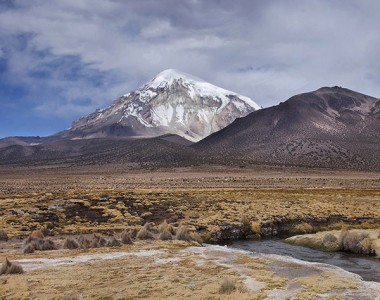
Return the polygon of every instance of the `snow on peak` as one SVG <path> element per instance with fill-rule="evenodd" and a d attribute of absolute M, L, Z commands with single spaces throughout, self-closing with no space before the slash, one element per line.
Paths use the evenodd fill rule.
<path fill-rule="evenodd" d="M 182 79 L 187 81 L 200 82 L 204 82 L 204 80 L 200 78 L 194 76 L 176 69 L 166 69 L 158 74 L 153 80 L 153 81 L 158 82 L 163 81 L 172 82 L 173 80 L 177 80 Z"/>
<path fill-rule="evenodd" d="M 139 136 L 145 134 L 149 136 L 159 134 L 174 133 L 193 141 L 197 141 L 214 132 L 228 125 L 238 117 L 242 117 L 260 108 L 254 101 L 249 98 L 211 84 L 199 78 L 174 69 L 169 69 L 163 71 L 146 84 L 137 89 L 126 94 L 115 101 L 110 107 L 99 110 L 88 116 L 80 119 L 73 124 L 72 128 L 79 128 L 90 131 L 114 124 L 120 124 L 131 129 L 132 133 Z"/>
<path fill-rule="evenodd" d="M 221 102 L 220 110 L 226 106 L 231 101 L 229 96 L 233 96 L 237 97 L 256 110 L 260 109 L 261 107 L 248 97 L 247 97 L 219 87 L 209 83 L 200 78 L 175 69 L 168 69 L 163 71 L 156 76 L 149 82 L 139 89 L 140 90 L 141 100 L 145 102 L 149 99 L 149 96 L 155 96 L 155 91 L 152 95 L 152 90 L 170 87 L 175 82 L 179 83 L 187 89 L 190 97 L 194 97 L 196 95 L 203 97 L 211 97 Z"/>

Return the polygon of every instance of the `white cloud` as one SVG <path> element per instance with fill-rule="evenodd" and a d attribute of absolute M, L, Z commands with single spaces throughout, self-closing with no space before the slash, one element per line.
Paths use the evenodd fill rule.
<path fill-rule="evenodd" d="M 146 25 L 147 26 L 143 27 L 140 34 L 142 38 L 161 38 L 165 37 L 169 35 L 173 32 L 173 29 L 170 24 L 169 20 L 158 20 Z"/>
<path fill-rule="evenodd" d="M 205 1 L 145 0 L 125 1 L 107 0 L 23 1 L 15 1 L 19 8 L 5 10 L 0 15 L 0 38 L 16 37 L 21 34 L 30 33 L 26 49 L 12 48 L 13 53 L 9 55 L 9 78 L 33 88 L 61 91 L 58 98 L 43 96 L 36 105 L 39 111 L 73 115 L 78 111 L 85 114 L 97 106 L 107 106 L 116 96 L 135 88 L 165 68 L 176 68 L 251 97 L 264 106 L 272 105 L 285 100 L 292 95 L 325 86 L 340 85 L 380 97 L 380 62 L 378 58 L 380 18 L 376 15 L 380 8 L 380 2 L 367 0 L 358 2 L 353 0 L 339 2 L 324 0 L 296 1 Z M 48 69 L 52 76 L 43 80 L 31 75 L 31 71 L 40 69 L 49 64 L 49 60 L 67 56 L 77 57 L 82 65 L 83 71 L 78 81 L 65 78 L 60 66 Z M 91 78 L 96 71 L 109 80 L 108 84 L 96 84 Z M 76 104 L 77 98 L 92 98 L 88 106 Z M 37 51 L 48 51 L 47 57 L 36 57 Z"/>

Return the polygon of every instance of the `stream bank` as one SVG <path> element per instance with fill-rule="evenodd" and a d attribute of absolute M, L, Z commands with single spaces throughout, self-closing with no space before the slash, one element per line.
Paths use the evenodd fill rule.
<path fill-rule="evenodd" d="M 371 281 L 380 282 L 380 260 L 372 256 L 367 256 L 343 252 L 328 252 L 290 244 L 284 242 L 280 240 L 275 240 L 252 241 L 232 241 L 227 244 L 230 248 L 245 250 L 257 254 L 259 253 L 267 255 L 277 255 L 289 257 L 308 262 L 313 262 L 326 264 L 338 267 L 350 272 L 360 275 L 364 280 Z"/>

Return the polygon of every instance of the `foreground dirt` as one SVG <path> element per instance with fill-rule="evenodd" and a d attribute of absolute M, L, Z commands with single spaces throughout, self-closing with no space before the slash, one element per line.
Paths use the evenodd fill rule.
<path fill-rule="evenodd" d="M 215 299 L 321 299 L 357 299 L 373 299 L 380 291 L 380 284 L 369 284 L 362 281 L 359 277 L 335 268 L 330 268 L 320 264 L 306 264 L 302 261 L 288 260 L 278 257 L 249 254 L 243 251 L 233 250 L 219 246 L 210 246 L 202 247 L 184 242 L 174 241 L 168 242 L 157 241 L 153 242 L 140 242 L 118 248 L 106 248 L 91 250 L 60 250 L 28 255 L 26 259 L 17 253 L 9 254 L 11 260 L 23 265 L 26 273 L 19 275 L 0 276 L 0 299 L 61 299 L 73 297 L 88 299 Z M 230 295 L 223 293 L 220 289 L 222 282 L 227 279 L 233 283 L 233 289 Z"/>

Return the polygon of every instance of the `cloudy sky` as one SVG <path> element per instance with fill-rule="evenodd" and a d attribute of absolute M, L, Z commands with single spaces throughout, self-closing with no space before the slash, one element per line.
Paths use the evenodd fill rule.
<path fill-rule="evenodd" d="M 69 127 L 72 120 L 101 107 L 108 106 L 116 97 L 136 88 L 166 68 L 175 68 L 202 78 L 212 83 L 250 97 L 264 107 L 274 105 L 298 93 L 314 90 L 322 86 L 342 86 L 380 98 L 380 61 L 379 57 L 380 41 L 380 1 L 374 0 L 235 0 L 0 0 L 0 137 L 12 135 L 47 135 Z"/>

